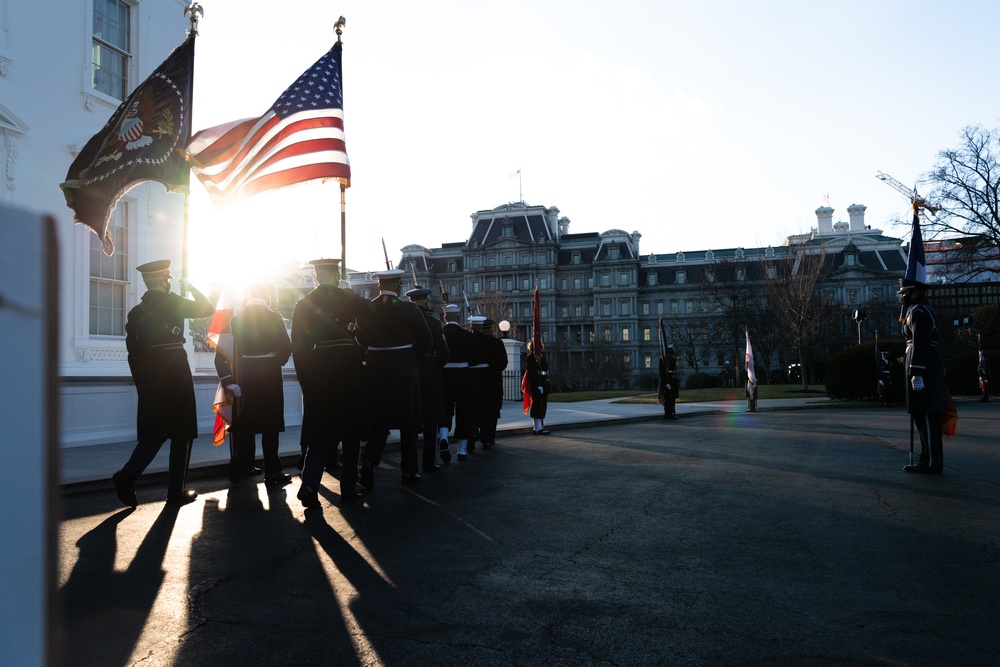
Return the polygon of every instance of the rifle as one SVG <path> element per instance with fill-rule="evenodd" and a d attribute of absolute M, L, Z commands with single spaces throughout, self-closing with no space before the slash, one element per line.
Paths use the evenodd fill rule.
<path fill-rule="evenodd" d="M 381 239 L 382 243 L 385 260 L 387 270 L 391 270 L 392 268 L 387 252 L 384 237 Z"/>

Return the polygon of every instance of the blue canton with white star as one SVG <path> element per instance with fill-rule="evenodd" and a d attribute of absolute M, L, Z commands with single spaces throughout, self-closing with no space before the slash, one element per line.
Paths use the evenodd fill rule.
<path fill-rule="evenodd" d="M 279 96 L 273 106 L 274 112 L 282 119 L 292 114 L 309 110 L 343 108 L 341 80 L 341 44 L 336 44 Z"/>

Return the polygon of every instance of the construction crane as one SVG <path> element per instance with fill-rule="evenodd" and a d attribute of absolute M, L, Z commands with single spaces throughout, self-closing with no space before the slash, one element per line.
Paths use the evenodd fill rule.
<path fill-rule="evenodd" d="M 908 198 L 915 211 L 923 209 L 932 214 L 941 210 L 941 207 L 932 205 L 925 199 L 917 194 L 916 188 L 909 188 L 896 179 L 883 172 L 879 171 L 876 177 Z"/>

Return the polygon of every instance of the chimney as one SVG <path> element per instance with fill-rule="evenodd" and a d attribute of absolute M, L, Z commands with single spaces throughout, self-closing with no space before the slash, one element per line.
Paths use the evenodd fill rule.
<path fill-rule="evenodd" d="M 564 216 L 558 219 L 558 223 L 560 232 L 560 236 L 563 235 L 568 234 L 568 228 L 570 223 L 570 219 Z"/>
<path fill-rule="evenodd" d="M 834 211 L 833 208 L 824 206 L 815 210 L 818 222 L 818 229 L 817 231 L 819 235 L 829 235 L 833 234 L 833 224 L 832 219 Z"/>
<path fill-rule="evenodd" d="M 640 255 L 639 247 L 640 245 L 641 233 L 638 231 L 633 231 L 632 236 L 634 257 L 638 258 Z"/>
<path fill-rule="evenodd" d="M 852 204 L 848 209 L 850 220 L 850 232 L 861 232 L 865 230 L 864 213 L 867 208 L 863 205 Z"/>

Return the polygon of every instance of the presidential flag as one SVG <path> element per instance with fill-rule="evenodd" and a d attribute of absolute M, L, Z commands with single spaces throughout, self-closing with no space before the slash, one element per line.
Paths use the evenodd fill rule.
<path fill-rule="evenodd" d="M 191 168 L 208 191 L 214 204 L 227 204 L 260 192 L 312 180 L 337 178 L 345 188 L 350 185 L 350 167 L 346 150 L 343 119 L 342 68 L 341 64 L 342 44 L 338 42 L 288 87 L 262 116 L 235 121 L 203 130 L 194 135 L 187 147 Z"/>
<path fill-rule="evenodd" d="M 195 34 L 191 33 L 146 80 L 139 84 L 108 120 L 104 127 L 88 141 L 71 165 L 65 180 L 61 185 L 67 204 L 74 212 L 74 222 L 85 224 L 101 238 L 104 254 L 113 255 L 114 245 L 107 223 L 118 201 L 133 187 L 144 181 L 159 181 L 171 192 L 188 192 L 190 172 L 183 150 L 190 138 Z"/>

